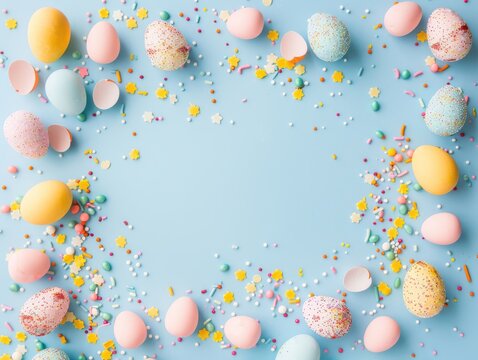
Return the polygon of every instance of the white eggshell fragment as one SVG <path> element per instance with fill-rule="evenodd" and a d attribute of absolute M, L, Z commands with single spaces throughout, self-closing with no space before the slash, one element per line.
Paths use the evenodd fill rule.
<path fill-rule="evenodd" d="M 372 283 L 372 278 L 370 273 L 368 269 L 364 267 L 358 266 L 359 267 L 354 267 L 348 270 L 345 275 L 343 281 L 344 286 L 347 291 L 354 292 L 360 292 L 364 291 L 370 287 Z"/>

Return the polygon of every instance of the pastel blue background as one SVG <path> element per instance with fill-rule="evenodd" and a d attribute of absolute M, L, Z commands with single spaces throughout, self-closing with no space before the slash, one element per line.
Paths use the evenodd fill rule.
<path fill-rule="evenodd" d="M 177 296 L 192 288 L 200 307 L 202 320 L 209 317 L 208 306 L 199 292 L 223 279 L 225 288 L 234 291 L 240 304 L 238 310 L 226 304 L 226 315 L 216 315 L 213 320 L 217 327 L 225 322 L 232 311 L 260 318 L 265 337 L 277 337 L 279 344 L 297 333 L 311 333 L 303 323 L 296 325 L 293 320 L 301 315 L 298 307 L 288 319 L 273 318 L 265 299 L 259 308 L 245 301 L 244 283 L 235 282 L 232 270 L 224 275 L 217 270 L 224 261 L 234 268 L 246 268 L 250 277 L 260 265 L 267 272 L 279 267 L 299 288 L 304 280 L 310 287 L 299 292 L 303 300 L 309 292 L 333 296 L 341 289 L 343 272 L 355 264 L 367 265 L 377 281 L 394 279 L 379 272 L 379 260 L 365 261 L 375 249 L 363 243 L 364 230 L 372 222 L 370 215 L 358 226 L 348 220 L 356 202 L 372 190 L 358 175 L 365 170 L 380 170 L 381 142 L 375 138 L 372 147 L 365 142 L 379 128 L 391 137 L 399 134 L 401 123 L 406 123 L 412 146 L 432 144 L 450 148 L 461 146 L 455 157 L 463 174 L 475 175 L 476 146 L 467 139 L 476 134 L 475 119 L 465 126 L 465 138 L 440 138 L 425 129 L 417 99 L 402 94 L 409 88 L 426 101 L 453 75 L 453 84 L 462 87 L 471 100 L 469 109 L 475 105 L 477 44 L 466 59 L 454 64 L 443 74 L 431 74 L 423 62 L 430 52 L 426 43 L 414 46 L 416 31 L 425 28 L 425 20 L 435 7 L 450 6 L 464 17 L 474 34 L 478 34 L 477 1 L 420 1 L 425 19 L 413 34 L 404 38 L 392 38 L 385 30 L 373 31 L 393 1 L 297 1 L 276 0 L 268 9 L 259 1 L 165 1 L 138 1 L 149 10 L 149 17 L 134 32 L 115 22 L 123 46 L 120 59 L 100 72 L 94 63 L 87 61 L 91 80 L 112 77 L 111 70 L 122 69 L 124 82 L 135 81 L 140 89 L 150 90 L 147 97 L 126 95 L 123 89 L 121 102 L 126 104 L 127 123 L 122 125 L 118 107 L 80 124 L 75 118 L 61 118 L 53 106 L 40 103 L 35 93 L 25 97 L 16 95 L 9 86 L 6 69 L 0 69 L 1 119 L 22 108 L 39 114 L 45 124 L 60 123 L 72 130 L 75 146 L 60 159 L 52 150 L 44 159 L 33 161 L 21 157 L 0 140 L 0 182 L 9 188 L 0 192 L 0 204 L 9 203 L 37 182 L 52 178 L 64 180 L 80 177 L 92 169 L 99 180 L 91 183 L 93 194 L 104 193 L 109 199 L 102 212 L 110 218 L 102 224 L 92 222 L 92 230 L 115 255 L 112 259 L 118 287 L 102 291 L 103 296 L 120 295 L 121 309 L 141 310 L 140 305 L 127 303 L 127 285 L 148 293 L 141 297 L 145 306 L 159 306 L 163 318 L 171 300 L 167 288 L 173 286 Z M 376 308 L 373 291 L 347 296 L 354 324 L 348 336 L 332 342 L 316 337 L 322 347 L 330 350 L 322 359 L 406 359 L 414 351 L 419 359 L 430 359 L 435 348 L 440 359 L 472 359 L 476 335 L 476 300 L 467 294 L 475 289 L 456 268 L 466 263 L 477 279 L 476 185 L 469 189 L 460 181 L 459 190 L 441 198 L 424 193 L 412 193 L 422 212 L 416 227 L 442 203 L 444 210 L 456 213 L 463 222 L 463 235 L 459 243 L 446 249 L 422 242 L 418 236 L 404 238 L 409 247 L 402 259 L 423 259 L 435 265 L 446 282 L 448 299 L 458 298 L 438 316 L 415 325 L 415 318 L 405 310 L 399 290 L 384 300 L 385 309 L 379 313 L 394 316 L 402 327 L 400 343 L 386 354 L 372 354 L 360 349 L 350 350 L 372 318 L 360 312 Z M 217 65 L 237 47 L 242 64 L 263 65 L 267 54 L 280 51 L 265 36 L 267 29 L 294 30 L 306 35 L 306 19 L 318 10 L 336 15 L 348 25 L 353 41 L 346 61 L 326 65 L 310 53 L 304 62 L 308 72 L 302 77 L 310 83 L 301 102 L 291 99 L 292 85 L 279 86 L 293 72 L 280 75 L 274 87 L 268 78 L 259 82 L 249 69 L 241 76 Z M 31 55 L 25 34 L 29 17 L 40 6 L 51 5 L 63 10 L 72 24 L 72 41 L 68 53 L 50 69 L 81 65 L 70 56 L 74 50 L 86 51 L 82 39 L 89 30 L 85 13 L 91 10 L 94 22 L 99 21 L 97 10 L 102 7 L 101 1 L 1 1 L 10 14 L 1 14 L 0 48 L 10 60 L 27 59 L 41 68 L 39 92 L 43 91 L 46 70 Z M 151 66 L 143 50 L 143 28 L 165 8 L 189 42 L 198 41 L 189 58 L 199 63 L 167 75 Z M 127 353 L 138 359 L 156 353 L 160 359 L 229 359 L 230 350 L 222 350 L 210 340 L 195 348 L 196 336 L 174 347 L 163 326 L 148 319 L 153 334 L 161 337 L 160 341 L 148 341 L 141 349 Z M 271 22 L 259 39 L 246 42 L 231 38 L 220 19 L 215 25 L 211 8 L 232 10 L 243 5 L 257 6 Z M 23 234 L 29 233 L 35 247 L 48 247 L 49 239 L 42 235 L 43 229 L 0 216 L 0 250 L 24 246 Z M 27 286 L 24 295 L 7 291 L 10 280 L 6 271 L 2 271 L 0 303 L 14 305 L 17 311 L 0 314 L 1 319 L 20 329 L 16 316 L 22 302 L 35 291 L 53 284 L 72 289 L 71 280 L 63 280 L 61 271 L 52 284 L 45 280 Z M 49 346 L 61 347 L 56 332 L 63 332 L 71 342 L 62 348 L 75 360 L 80 352 L 99 358 L 95 353 L 112 334 L 112 327 L 100 329 L 100 342 L 95 346 L 86 344 L 85 336 L 68 324 L 42 340 Z M 117 235 L 126 235 L 131 249 L 144 251 L 137 280 L 129 274 L 125 253 L 113 246 Z M 170 93 L 177 93 L 180 101 L 174 106 L 156 99 L 153 92 L 166 75 L 169 79 L 165 84 Z M 268 345 L 249 351 L 239 351 L 237 359 L 275 359 Z M 99 158 L 112 161 L 111 169 L 103 171 L 82 153 L 87 148 L 95 149 Z M 422 77 L 406 81 L 394 79 L 394 67 L 426 72 Z M 379 86 L 381 110 L 373 114 L 368 89 Z M 97 267 L 105 257 L 91 238 L 86 245 L 95 257 L 89 264 Z M 108 1 L 110 14 L 118 8 L 131 17 L 131 2 Z M 145 124 L 141 117 L 145 110 L 166 117 L 162 123 Z M 201 105 L 201 115 L 190 123 L 186 122 L 188 104 Z M 332 71 L 341 70 L 353 85 L 331 83 Z M 133 147 L 141 151 L 140 161 L 121 160 Z M 10 32 L 2 24 L 10 16 L 18 20 L 18 29 Z M 218 103 L 213 105 L 206 80 L 213 80 Z M 195 25 L 193 7 L 209 9 Z M 218 111 L 225 118 L 221 126 L 214 125 L 209 118 Z M 21 169 L 15 180 L 5 170 L 12 163 Z M 324 252 L 331 257 L 333 248 L 338 250 L 339 261 L 322 260 Z M 447 269 L 448 250 L 452 250 L 457 262 Z M 32 358 L 34 338 L 29 337 L 27 359 Z M 0 354 L 14 351 L 14 346 L 0 345 Z M 341 241 L 352 244 L 347 256 L 340 246 Z M 177 16 L 179 10 L 192 17 L 189 23 Z M 86 321 L 86 315 L 75 305 L 70 308 Z M 131 232 L 121 223 L 125 219 L 135 226 Z M 199 71 L 211 71 L 211 77 L 201 78 Z M 367 55 L 367 44 L 373 44 L 374 55 Z M 297 277 L 298 267 L 304 268 L 304 279 Z M 138 61 L 129 62 L 129 53 L 137 54 Z M 325 107 L 317 110 L 313 105 L 323 100 Z M 48 240 L 42 246 L 35 243 L 36 238 Z M 419 253 L 411 251 L 413 244 L 419 244 Z M 178 83 L 183 81 L 186 91 L 181 93 Z M 461 339 L 453 326 L 466 334 Z M 330 267 L 336 266 L 338 275 L 331 274 Z M 126 68 L 132 67 L 135 74 L 127 75 Z M 238 251 L 231 250 L 232 243 L 240 246 Z M 216 26 L 222 29 L 222 35 L 215 34 Z M 313 285 L 313 278 L 321 279 L 319 285 Z M 364 70 L 362 77 L 356 75 L 362 66 Z M 143 278 L 142 271 L 149 271 L 151 275 Z M 319 83 L 320 76 L 326 77 L 326 83 Z M 338 8 L 342 3 L 350 14 Z M 395 191 L 387 196 L 394 202 Z M 363 20 L 367 8 L 372 12 Z M 96 111 L 90 103 L 88 113 Z M 166 347 L 158 351 L 159 342 Z"/>

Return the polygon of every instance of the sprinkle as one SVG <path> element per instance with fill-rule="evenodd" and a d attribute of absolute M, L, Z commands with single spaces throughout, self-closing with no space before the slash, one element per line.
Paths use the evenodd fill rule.
<path fill-rule="evenodd" d="M 413 76 L 414 77 L 418 77 L 422 75 L 423 75 L 423 71 L 418 71 L 414 73 Z"/>
<path fill-rule="evenodd" d="M 365 68 L 361 67 L 358 72 L 357 74 L 360 78 L 362 76 L 364 69 Z"/>
<path fill-rule="evenodd" d="M 470 276 L 469 270 L 467 265 L 465 265 L 464 264 L 463 269 L 465 273 L 466 278 L 469 283 L 473 282 L 472 281 L 471 274 Z"/>
<path fill-rule="evenodd" d="M 396 79 L 399 79 L 400 77 L 400 71 L 396 68 L 394 68 L 393 71 Z"/>
<path fill-rule="evenodd" d="M 411 97 L 415 97 L 415 93 L 413 91 L 409 90 L 405 90 L 404 93 L 405 94 L 411 96 Z"/>
<path fill-rule="evenodd" d="M 420 107 L 425 108 L 425 104 L 422 98 L 418 98 L 418 100 Z"/>
<path fill-rule="evenodd" d="M 242 75 L 242 72 L 247 69 L 251 68 L 251 65 L 247 64 L 247 65 L 240 66 L 238 69 L 239 74 Z"/>
<path fill-rule="evenodd" d="M 174 296 L 174 291 L 172 287 L 170 286 L 168 289 L 168 291 L 170 296 Z"/>
<path fill-rule="evenodd" d="M 122 82 L 122 76 L 120 70 L 116 70 L 115 72 L 117 80 L 117 82 L 121 84 Z"/>
<path fill-rule="evenodd" d="M 9 330 L 11 331 L 15 331 L 14 330 L 10 323 L 8 322 L 4 322 L 5 327 Z"/>

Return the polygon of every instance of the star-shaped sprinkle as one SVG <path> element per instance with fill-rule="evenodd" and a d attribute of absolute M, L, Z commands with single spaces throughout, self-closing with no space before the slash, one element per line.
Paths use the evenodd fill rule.
<path fill-rule="evenodd" d="M 142 116 L 142 117 L 144 121 L 144 122 L 151 123 L 153 121 L 154 117 L 154 116 L 153 112 L 149 111 L 145 111 Z"/>
<path fill-rule="evenodd" d="M 214 114 L 211 118 L 212 122 L 215 124 L 220 125 L 223 119 L 223 117 L 218 113 Z"/>

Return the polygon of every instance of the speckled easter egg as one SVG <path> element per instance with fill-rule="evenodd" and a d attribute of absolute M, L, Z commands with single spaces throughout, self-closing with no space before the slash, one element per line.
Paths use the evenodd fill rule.
<path fill-rule="evenodd" d="M 234 36 L 241 39 L 248 40 L 256 38 L 261 34 L 264 27 L 264 19 L 262 14 L 258 9 L 247 7 L 249 8 L 242 8 L 235 11 L 231 14 L 227 20 L 227 28 L 230 33 Z"/>
<path fill-rule="evenodd" d="M 67 313 L 70 301 L 66 291 L 57 287 L 45 289 L 35 294 L 26 301 L 20 311 L 19 319 L 22 326 L 30 335 L 37 336 L 43 336 L 48 334 L 54 330 L 59 325 L 66 313 Z"/>
<path fill-rule="evenodd" d="M 120 52 L 120 40 L 117 31 L 113 25 L 106 21 L 101 21 L 94 25 L 91 29 L 88 35 L 86 44 L 88 56 L 97 63 L 102 64 L 110 64 L 116 60 Z"/>
<path fill-rule="evenodd" d="M 309 328 L 319 335 L 326 338 L 333 339 L 339 338 L 347 334 L 351 327 L 352 323 L 352 316 L 347 306 L 336 298 L 325 296 L 315 296 L 307 299 L 304 304 L 302 310 L 303 316 Z"/>
<path fill-rule="evenodd" d="M 384 17 L 384 25 L 386 29 L 391 35 L 399 37 L 404 36 L 412 32 L 417 27 L 421 20 L 422 16 L 422 8 L 416 3 L 411 1 L 397 2 L 389 8 Z"/>
<path fill-rule="evenodd" d="M 36 249 L 19 249 L 8 256 L 8 271 L 10 276 L 15 282 L 22 283 L 31 283 L 36 281 L 43 277 L 49 270 L 50 266 L 50 259 L 44 252 Z"/>
<path fill-rule="evenodd" d="M 255 347 L 261 335 L 261 327 L 259 323 L 256 319 L 246 316 L 234 316 L 227 321 L 224 326 L 224 333 L 227 339 L 236 347 L 240 349 L 250 349 Z"/>
<path fill-rule="evenodd" d="M 275 359 L 276 360 L 320 360 L 320 347 L 316 340 L 312 336 L 305 334 L 301 334 L 293 337 L 288 340 L 283 344 L 279 350 Z"/>
<path fill-rule="evenodd" d="M 443 195 L 453 190 L 459 179 L 459 173 L 458 168 L 453 158 L 445 151 L 435 146 L 429 145 L 421 145 L 413 152 L 412 163 L 413 174 L 420 186 L 426 191 L 435 195 Z"/>
<path fill-rule="evenodd" d="M 317 13 L 308 19 L 308 37 L 311 48 L 317 57 L 323 61 L 332 62 L 339 60 L 346 54 L 349 49 L 351 42 L 350 34 L 345 24 L 336 17 L 328 14 L 321 13 Z"/>
<path fill-rule="evenodd" d="M 28 26 L 28 42 L 33 55 L 40 61 L 47 63 L 52 63 L 59 59 L 65 52 L 68 47 L 70 41 L 71 31 L 69 22 L 65 15 L 60 11 L 52 7 L 45 7 L 36 11 L 31 17 Z"/>
<path fill-rule="evenodd" d="M 446 298 L 445 288 L 444 283 L 440 275 L 434 267 L 423 261 L 418 261 L 411 266 L 405 277 L 403 287 L 403 298 L 405 305 L 409 312 L 418 317 L 423 318 L 430 318 L 440 313 L 444 306 Z"/>
<path fill-rule="evenodd" d="M 59 349 L 52 348 L 48 348 L 46 349 L 41 351 L 36 354 L 32 359 L 33 360 L 69 360 L 69 358 L 67 354 L 63 351 Z"/>
<path fill-rule="evenodd" d="M 400 337 L 400 327 L 396 320 L 387 316 L 380 316 L 371 321 L 367 327 L 364 334 L 364 344 L 366 349 L 371 352 L 383 352 L 388 350 L 394 346 L 398 341 Z"/>
<path fill-rule="evenodd" d="M 70 209 L 73 198 L 71 191 L 64 182 L 54 180 L 49 180 L 40 183 L 32 187 L 23 197 L 20 206 L 20 210 L 22 218 L 29 223 L 36 225 L 48 225 L 54 223 L 64 217 Z"/>
<path fill-rule="evenodd" d="M 437 91 L 431 99 L 427 107 L 425 117 L 425 122 L 427 126 L 434 134 L 442 136 L 449 136 L 455 134 L 460 131 L 466 122 L 467 116 L 467 106 L 465 98 L 462 91 L 458 88 L 451 85 L 446 85 Z"/>
<path fill-rule="evenodd" d="M 87 101 L 86 92 L 83 80 L 79 74 L 69 69 L 61 69 L 53 72 L 47 79 L 45 85 L 45 91 L 48 98 L 55 108 L 65 115 L 74 116 L 78 115 L 84 111 Z"/>
<path fill-rule="evenodd" d="M 145 324 L 143 320 L 138 315 L 133 312 L 129 311 L 124 311 L 116 316 L 114 324 L 114 335 L 116 340 L 120 346 L 126 349 L 132 349 L 137 348 L 142 345 L 145 341 L 147 337 L 147 329 Z"/>
<path fill-rule="evenodd" d="M 23 111 L 16 111 L 8 116 L 4 123 L 4 135 L 8 144 L 17 152 L 26 157 L 35 159 L 45 156 L 48 150 L 49 142 L 47 129 L 43 125 L 38 116 L 29 112 L 21 110 Z"/>
<path fill-rule="evenodd" d="M 162 70 L 169 71 L 178 69 L 186 63 L 189 55 L 189 46 L 183 34 L 173 26 L 164 21 L 155 21 L 147 26 L 144 37 L 146 52 L 153 66 Z"/>
<path fill-rule="evenodd" d="M 187 337 L 193 334 L 197 326 L 199 318 L 198 308 L 194 300 L 188 297 L 180 297 L 171 304 L 167 311 L 165 319 L 165 329 L 172 335 L 178 337 Z"/>
<path fill-rule="evenodd" d="M 429 242 L 439 245 L 450 245 L 458 241 L 461 235 L 462 230 L 460 221 L 456 215 L 446 212 L 442 212 L 433 215 L 427 218 L 422 224 L 421 229 L 422 236 Z"/>
<path fill-rule="evenodd" d="M 442 61 L 453 62 L 464 58 L 470 52 L 472 45 L 472 34 L 467 24 L 457 13 L 450 9 L 446 8 L 438 8 L 432 12 L 428 20 L 427 29 L 428 44 L 434 56 Z"/>

